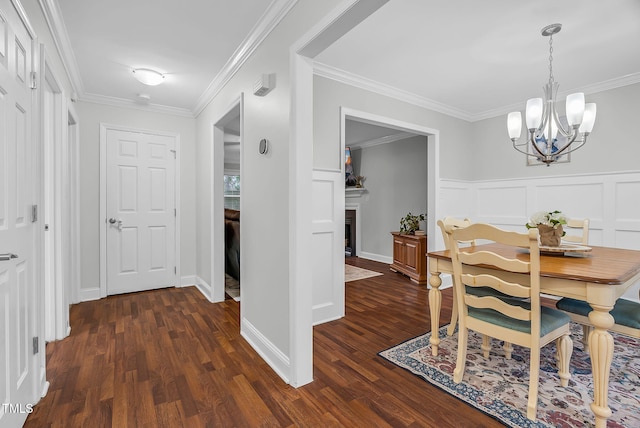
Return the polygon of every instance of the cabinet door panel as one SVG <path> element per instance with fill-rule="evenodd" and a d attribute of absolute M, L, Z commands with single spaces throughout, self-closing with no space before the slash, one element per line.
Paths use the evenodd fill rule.
<path fill-rule="evenodd" d="M 405 246 L 405 265 L 411 270 L 415 272 L 417 268 L 419 259 L 419 245 L 417 245 L 413 242 L 407 242 Z"/>
<path fill-rule="evenodd" d="M 405 263 L 405 246 L 403 241 L 399 239 L 394 239 L 393 242 L 394 247 L 393 250 L 393 263 L 395 264 L 404 265 Z"/>

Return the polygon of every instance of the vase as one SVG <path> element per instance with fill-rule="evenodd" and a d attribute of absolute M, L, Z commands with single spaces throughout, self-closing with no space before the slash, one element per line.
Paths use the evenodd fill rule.
<path fill-rule="evenodd" d="M 540 245 L 550 247 L 560 247 L 561 239 L 563 235 L 563 230 L 562 225 L 559 225 L 555 228 L 550 226 L 544 225 L 538 225 L 537 227 L 539 232 L 540 240 Z"/>

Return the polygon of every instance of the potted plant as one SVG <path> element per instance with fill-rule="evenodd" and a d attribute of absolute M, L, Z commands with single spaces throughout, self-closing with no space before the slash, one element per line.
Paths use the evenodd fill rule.
<path fill-rule="evenodd" d="M 426 220 L 426 214 L 422 214 L 414 215 L 409 212 L 406 216 L 400 219 L 400 232 L 403 234 L 416 234 L 416 231 L 420 231 L 420 222 Z"/>
<path fill-rule="evenodd" d="M 538 229 L 540 237 L 540 244 L 544 246 L 555 247 L 560 246 L 561 239 L 565 234 L 562 225 L 567 224 L 567 218 L 562 212 L 555 210 L 556 211 L 548 212 L 540 211 L 531 216 L 530 221 L 525 225 L 527 229 L 536 228 Z"/>

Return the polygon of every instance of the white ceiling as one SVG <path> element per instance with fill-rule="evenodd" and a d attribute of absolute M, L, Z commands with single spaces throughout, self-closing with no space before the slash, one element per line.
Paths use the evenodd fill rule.
<path fill-rule="evenodd" d="M 202 95 L 239 49 L 251 42 L 250 36 L 260 29 L 258 25 L 270 6 L 272 0 L 190 0 L 186 1 L 154 0 L 46 0 L 58 4 L 81 82 L 79 97 L 99 101 L 138 100 L 138 94 L 148 94 L 151 98 L 150 103 L 190 111 L 194 110 Z M 165 81 L 159 86 L 147 86 L 133 79 L 132 68 L 150 68 L 165 74 Z M 273 1 L 279 8 L 283 1 Z"/>
<path fill-rule="evenodd" d="M 317 57 L 318 67 L 324 75 L 346 76 L 408 95 L 423 104 L 468 120 L 476 120 L 501 114 L 515 107 L 522 109 L 527 98 L 542 96 L 541 88 L 548 78 L 548 39 L 540 35 L 541 28 L 552 23 L 563 23 L 563 29 L 554 39 L 554 74 L 562 95 L 577 90 L 589 92 L 640 82 L 640 0 L 548 0 L 526 1 L 502 0 L 392 0 Z M 203 96 L 234 59 L 280 11 L 293 5 L 290 0 L 190 0 L 185 2 L 149 0 L 56 0 L 43 0 L 59 9 L 77 67 L 79 99 L 134 102 L 139 92 L 151 95 L 151 104 L 194 113 L 203 102 Z M 132 78 L 131 71 L 134 67 L 152 68 L 167 74 L 166 82 L 156 87 L 144 86 Z"/>

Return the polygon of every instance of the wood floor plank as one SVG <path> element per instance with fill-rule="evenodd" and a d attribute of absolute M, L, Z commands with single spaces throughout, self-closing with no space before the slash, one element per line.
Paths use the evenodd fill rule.
<path fill-rule="evenodd" d="M 432 427 L 468 426 L 501 427 L 500 423 L 378 356 L 379 352 L 430 330 L 428 290 L 389 270 L 389 265 L 357 258 L 347 258 L 346 263 L 384 273 L 380 276 L 346 283 L 346 317 L 314 327 L 314 382 L 299 388 L 289 386 L 270 368 L 241 336 L 239 331 L 240 303 L 228 298 L 223 303 L 210 303 L 195 287 L 173 288 L 115 296 L 71 306 L 70 313 L 71 335 L 63 340 L 47 344 L 47 374 L 50 385 L 49 391 L 28 417 L 25 427 L 132 427 L 334 427 Z M 452 302 L 451 290 L 443 290 L 442 324 L 448 322 Z"/>

